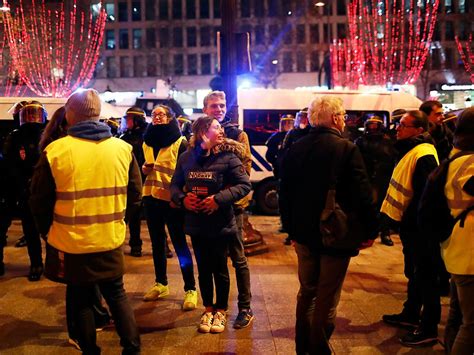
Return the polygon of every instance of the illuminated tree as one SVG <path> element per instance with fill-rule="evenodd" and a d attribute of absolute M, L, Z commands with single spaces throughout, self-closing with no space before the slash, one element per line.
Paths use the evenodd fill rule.
<path fill-rule="evenodd" d="M 106 14 L 100 3 L 92 6 L 96 11 L 91 11 L 91 5 L 79 6 L 76 0 L 55 2 L 54 7 L 45 4 L 46 0 L 20 0 L 16 6 L 9 6 L 8 1 L 4 1 L 4 6 L 10 7 L 10 11 L 5 13 L 5 29 L 13 65 L 21 80 L 37 95 L 44 96 L 62 97 L 67 96 L 79 87 L 87 84 L 91 78 L 97 62 L 102 41 L 106 18 Z"/>
<path fill-rule="evenodd" d="M 341 49 L 333 48 L 334 55 L 338 63 L 344 63 L 344 71 L 349 67 L 357 73 L 357 84 L 369 85 L 410 84 L 415 82 L 419 76 L 428 55 L 437 15 L 439 0 L 352 0 L 348 6 L 349 36 L 348 40 Z"/>
<path fill-rule="evenodd" d="M 474 47 L 473 36 L 471 33 L 464 46 L 457 36 L 455 38 L 457 47 L 465 68 L 466 72 L 470 75 L 471 83 L 474 83 L 474 74 L 473 70 L 474 66 Z"/>

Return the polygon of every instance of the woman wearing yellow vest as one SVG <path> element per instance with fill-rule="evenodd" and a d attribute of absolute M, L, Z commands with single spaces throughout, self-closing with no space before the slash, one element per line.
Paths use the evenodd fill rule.
<path fill-rule="evenodd" d="M 178 257 L 184 283 L 185 295 L 183 305 L 183 310 L 193 310 L 196 306 L 197 300 L 192 257 L 187 244 L 184 229 L 184 210 L 170 207 L 170 184 L 179 155 L 187 149 L 186 139 L 182 136 L 174 114 L 168 106 L 158 105 L 152 110 L 152 122 L 148 127 L 144 135 L 144 142 L 143 146 L 145 162 L 141 169 L 146 176 L 143 188 L 143 200 L 146 218 L 152 245 L 152 249 L 155 273 L 155 283 L 144 296 L 144 301 L 153 301 L 170 294 L 167 277 L 166 237 L 165 224 Z"/>
<path fill-rule="evenodd" d="M 444 191 L 452 216 L 456 218 L 464 213 L 464 218 L 456 222 L 449 238 L 441 244 L 442 255 L 447 269 L 451 274 L 451 293 L 450 308 L 446 325 L 444 338 L 446 347 L 446 354 L 474 354 L 474 348 L 474 293 L 474 213 L 473 208 L 474 202 L 474 106 L 464 110 L 459 117 L 454 134 L 454 148 L 451 156 L 461 151 L 471 153 L 459 157 L 450 163 Z"/>

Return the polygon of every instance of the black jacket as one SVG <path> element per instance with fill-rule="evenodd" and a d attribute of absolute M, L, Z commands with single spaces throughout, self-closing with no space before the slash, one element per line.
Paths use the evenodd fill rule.
<path fill-rule="evenodd" d="M 233 152 L 227 151 L 216 153 L 212 152 L 207 157 L 199 146 L 189 149 L 179 157 L 171 185 L 171 198 L 174 203 L 181 206 L 186 192 L 192 191 L 203 197 L 215 195 L 215 200 L 219 207 L 211 216 L 203 213 L 196 213 L 186 210 L 185 221 L 185 230 L 186 234 L 203 237 L 216 237 L 223 235 L 236 233 L 237 229 L 233 211 L 232 205 L 250 192 L 251 186 L 249 179 L 240 159 Z"/>
<path fill-rule="evenodd" d="M 358 254 L 358 250 L 351 250 L 341 251 L 322 247 L 319 225 L 320 216 L 325 204 L 327 192 L 330 186 L 330 172 L 332 164 L 337 163 L 341 170 L 338 176 L 336 187 L 336 199 L 343 210 L 347 213 L 355 211 L 361 221 L 367 228 L 368 234 L 366 239 L 374 239 L 377 232 L 377 222 L 375 206 L 372 201 L 372 194 L 362 157 L 357 147 L 351 142 L 343 138 L 339 131 L 329 128 L 320 127 L 312 128 L 309 134 L 302 138 L 291 147 L 283 163 L 280 194 L 289 219 L 289 234 L 296 242 L 307 245 L 314 251 L 329 255 L 354 256 Z"/>

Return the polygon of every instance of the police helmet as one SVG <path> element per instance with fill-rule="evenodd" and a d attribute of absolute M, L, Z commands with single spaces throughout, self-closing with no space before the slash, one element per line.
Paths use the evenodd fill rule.
<path fill-rule="evenodd" d="M 20 125 L 27 123 L 40 123 L 44 124 L 47 119 L 47 113 L 43 105 L 39 101 L 33 100 L 28 102 L 27 102 L 20 108 L 19 115 L 20 121 Z"/>
<path fill-rule="evenodd" d="M 146 115 L 144 110 L 138 107 L 130 107 L 126 112 L 123 118 L 122 119 L 121 125 L 123 130 L 125 131 L 127 130 L 131 130 L 139 128 L 144 128 L 146 125 Z"/>
<path fill-rule="evenodd" d="M 378 133 L 382 132 L 383 128 L 383 119 L 378 116 L 373 116 L 371 117 L 365 121 L 364 125 L 364 129 L 365 133 Z"/>
<path fill-rule="evenodd" d="M 294 123 L 294 127 L 297 128 L 303 129 L 306 128 L 309 122 L 308 121 L 308 108 L 306 107 L 304 108 L 296 114 L 296 117 Z"/>
<path fill-rule="evenodd" d="M 281 116 L 279 124 L 279 132 L 288 131 L 293 127 L 295 119 L 295 118 L 293 115 L 289 114 L 285 114 Z"/>

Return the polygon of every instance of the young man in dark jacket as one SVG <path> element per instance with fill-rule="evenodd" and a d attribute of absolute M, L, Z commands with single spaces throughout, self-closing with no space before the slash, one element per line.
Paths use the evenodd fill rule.
<path fill-rule="evenodd" d="M 234 328 L 239 329 L 247 327 L 252 323 L 254 316 L 251 307 L 251 296 L 250 273 L 243 243 L 244 237 L 243 233 L 245 213 L 245 209 L 249 204 L 249 198 L 246 196 L 235 203 L 233 207 L 237 225 L 237 231 L 236 238 L 230 241 L 229 246 L 229 255 L 232 261 L 232 264 L 235 269 L 238 292 L 238 303 L 239 313 L 233 324 Z M 252 160 L 248 135 L 245 132 L 238 128 L 238 124 L 232 123 L 226 115 L 227 110 L 225 93 L 221 91 L 213 91 L 206 96 L 203 101 L 203 112 L 210 117 L 213 117 L 218 120 L 224 130 L 226 137 L 244 145 L 245 153 L 241 159 L 246 172 L 250 176 Z"/>
<path fill-rule="evenodd" d="M 405 274 L 408 280 L 407 289 L 407 299 L 404 304 L 402 312 L 398 314 L 384 315 L 382 320 L 390 325 L 418 327 L 400 339 L 401 343 L 407 346 L 431 345 L 437 340 L 437 326 L 440 320 L 440 314 L 441 310 L 437 277 L 437 255 L 439 255 L 439 245 L 429 242 L 417 225 L 417 212 L 418 204 L 428 177 L 438 164 L 438 157 L 431 137 L 428 133 L 428 118 L 422 111 L 407 111 L 400 121 L 397 128 L 397 142 L 395 146 L 399 153 L 400 159 L 392 175 L 385 199 L 381 208 L 382 224 L 400 225 L 400 237 L 403 247 Z"/>
<path fill-rule="evenodd" d="M 331 169 L 336 164 L 337 181 L 336 186 L 337 202 L 346 213 L 357 212 L 357 218 L 368 228 L 364 239 L 370 240 L 367 245 L 371 244 L 377 233 L 377 219 L 375 206 L 372 199 L 371 189 L 361 155 L 358 149 L 353 143 L 342 137 L 346 115 L 340 99 L 324 96 L 314 100 L 309 107 L 309 115 L 312 128 L 308 135 L 302 138 L 291 147 L 283 163 L 281 186 L 282 203 L 287 204 L 289 223 L 289 233 L 293 240 L 298 258 L 298 276 L 301 284 L 297 299 L 296 320 L 296 354 L 331 354 L 329 340 L 335 328 L 336 309 L 338 304 L 342 287 L 351 257 L 359 254 L 357 249 L 336 249 L 323 246 L 319 225 L 319 220 L 325 204 L 328 191 L 332 184 Z"/>

